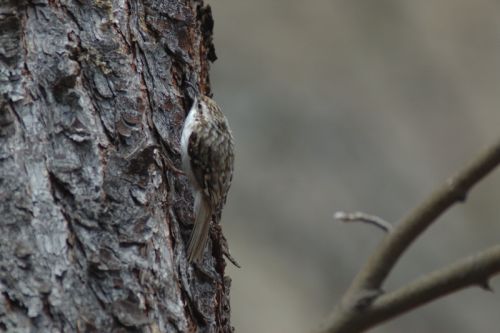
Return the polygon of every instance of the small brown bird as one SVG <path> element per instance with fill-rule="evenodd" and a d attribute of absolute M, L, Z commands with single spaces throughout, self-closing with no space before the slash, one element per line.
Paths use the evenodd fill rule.
<path fill-rule="evenodd" d="M 231 184 L 234 165 L 234 148 L 232 135 L 226 118 L 217 105 L 212 99 L 206 96 L 201 96 L 195 99 L 184 124 L 181 139 L 182 166 L 193 188 L 195 222 L 188 248 L 188 262 L 198 262 L 202 259 L 204 250 L 208 239 L 210 222 L 213 218 L 214 223 L 218 223 L 221 217 L 222 209 L 226 201 L 227 194 Z"/>

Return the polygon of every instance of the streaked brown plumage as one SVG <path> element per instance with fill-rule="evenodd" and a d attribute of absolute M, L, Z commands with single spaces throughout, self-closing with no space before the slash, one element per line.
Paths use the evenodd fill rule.
<path fill-rule="evenodd" d="M 205 95 L 196 98 L 190 110 L 182 131 L 181 144 L 182 162 L 183 168 L 192 185 L 195 202 L 194 207 L 195 222 L 188 248 L 188 260 L 197 262 L 201 260 L 208 238 L 210 221 L 219 222 L 221 214 L 232 180 L 234 164 L 234 149 L 232 135 L 226 118 L 214 101 Z"/>

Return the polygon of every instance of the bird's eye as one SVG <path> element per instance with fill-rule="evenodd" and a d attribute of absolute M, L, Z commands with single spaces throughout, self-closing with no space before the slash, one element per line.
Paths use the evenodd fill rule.
<path fill-rule="evenodd" d="M 202 107 L 202 106 L 200 102 L 198 104 L 198 109 L 200 109 L 201 111 Z"/>

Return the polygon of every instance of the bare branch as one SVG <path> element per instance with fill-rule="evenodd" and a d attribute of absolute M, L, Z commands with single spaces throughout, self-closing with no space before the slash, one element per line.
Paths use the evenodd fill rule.
<path fill-rule="evenodd" d="M 359 332 L 367 329 L 383 321 L 396 316 L 453 292 L 472 286 L 484 287 L 489 285 L 488 280 L 493 276 L 500 273 L 500 245 L 496 245 L 475 255 L 463 259 L 449 266 L 427 274 L 395 291 L 384 294 L 380 294 L 374 298 L 373 302 L 364 308 L 356 307 L 350 307 L 349 304 L 344 304 L 344 308 L 339 307 L 328 321 L 323 332 Z"/>
<path fill-rule="evenodd" d="M 334 212 L 333 218 L 342 222 L 361 222 L 373 225 L 381 229 L 386 232 L 390 232 L 393 230 L 393 226 L 388 222 L 377 216 L 367 214 L 362 212 L 358 212 L 348 213 L 342 211 Z"/>
<path fill-rule="evenodd" d="M 401 255 L 414 240 L 433 222 L 445 211 L 455 203 L 464 200 L 469 190 L 478 182 L 500 164 L 500 139 L 496 144 L 485 150 L 463 170 L 456 175 L 450 178 L 441 186 L 426 200 L 418 206 L 400 223 L 394 229 L 392 233 L 388 235 L 376 249 L 354 280 L 349 292 L 364 289 L 380 289 L 383 282 Z"/>
<path fill-rule="evenodd" d="M 450 178 L 442 185 L 426 200 L 418 206 L 387 235 L 361 269 L 344 295 L 341 302 L 334 310 L 320 332 L 358 332 L 396 315 L 449 293 L 474 284 L 481 286 L 487 286 L 487 279 L 500 270 L 500 247 L 494 247 L 481 253 L 476 256 L 465 259 L 456 264 L 425 276 L 418 280 L 396 291 L 382 296 L 381 287 L 386 278 L 402 254 L 415 239 L 433 222 L 445 211 L 457 202 L 464 201 L 468 192 L 472 187 L 500 164 L 500 139 L 494 145 L 484 151 L 456 175 Z M 362 295 L 374 295 L 367 298 Z"/>
<path fill-rule="evenodd" d="M 478 286 L 484 289 L 484 286 L 488 286 L 489 279 L 494 275 L 500 273 L 500 244 L 474 255 L 463 259 L 449 266 L 427 274 L 413 282 L 393 292 L 388 293 L 376 299 L 372 304 L 370 310 L 375 317 L 386 319 L 392 317 L 461 289 L 472 286 Z"/>

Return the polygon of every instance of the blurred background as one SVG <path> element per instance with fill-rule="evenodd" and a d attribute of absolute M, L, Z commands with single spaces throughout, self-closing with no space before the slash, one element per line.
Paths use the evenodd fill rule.
<path fill-rule="evenodd" d="M 223 218 L 223 225 L 233 254 L 242 265 L 242 269 L 229 268 L 228 274 L 232 277 L 232 322 L 237 332 L 284 333 L 307 332 L 315 328 L 333 307 L 361 265 L 382 237 L 382 233 L 371 226 L 334 222 L 331 217 L 336 210 L 367 212 L 396 223 L 450 174 L 459 169 L 500 134 L 500 2 L 490 0 L 381 0 L 377 1 L 345 0 L 262 0 L 244 1 L 210 0 L 216 25 L 214 40 L 218 57 L 210 72 L 214 95 L 230 120 L 237 143 L 236 175 Z M 500 241 L 500 169 L 493 174 L 473 190 L 466 203 L 450 210 L 413 245 L 398 264 L 385 285 L 386 290 L 391 290 L 427 272 Z M 376 328 L 371 332 L 498 332 L 500 324 L 500 295 L 471 288 L 436 302 Z M 500 290 L 499 277 L 492 281 L 493 288 Z"/>

